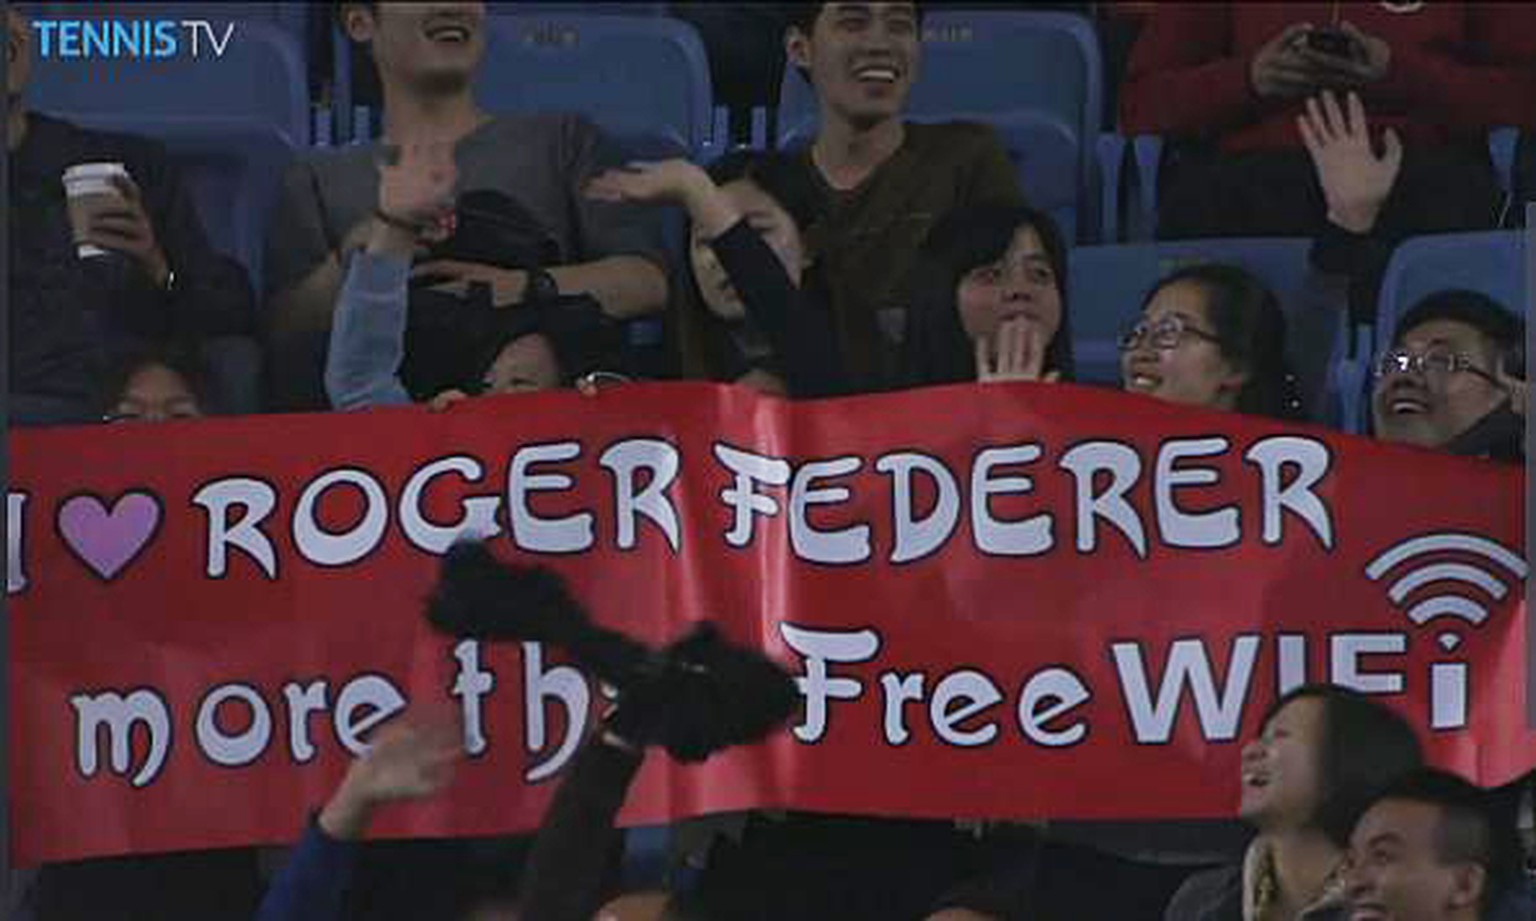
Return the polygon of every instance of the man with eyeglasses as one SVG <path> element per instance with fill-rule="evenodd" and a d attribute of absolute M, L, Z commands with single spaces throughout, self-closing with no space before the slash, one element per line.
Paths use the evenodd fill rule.
<path fill-rule="evenodd" d="M 1395 330 L 1391 347 L 1378 358 L 1372 404 L 1375 436 L 1382 440 L 1436 449 L 1460 455 L 1515 461 L 1523 458 L 1525 391 L 1523 346 L 1524 321 L 1487 296 L 1467 290 L 1447 290 L 1426 297 L 1404 314 Z"/>

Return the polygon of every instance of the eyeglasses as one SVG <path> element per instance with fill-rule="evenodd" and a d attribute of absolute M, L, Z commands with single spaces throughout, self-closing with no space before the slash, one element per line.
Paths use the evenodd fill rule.
<path fill-rule="evenodd" d="M 1444 377 L 1463 372 L 1474 374 L 1497 386 L 1501 384 L 1495 376 L 1477 365 L 1473 358 L 1466 354 L 1438 350 L 1421 353 L 1399 348 L 1388 350 L 1376 360 L 1374 371 L 1377 378 L 1384 378 L 1397 374 L 1416 373 L 1429 377 Z"/>
<path fill-rule="evenodd" d="M 1187 336 L 1214 343 L 1219 342 L 1219 337 L 1189 325 L 1178 315 L 1167 315 L 1155 321 L 1138 320 L 1119 337 L 1118 346 L 1121 351 L 1130 351 L 1136 349 L 1146 340 L 1155 350 L 1168 351 L 1177 348 Z"/>

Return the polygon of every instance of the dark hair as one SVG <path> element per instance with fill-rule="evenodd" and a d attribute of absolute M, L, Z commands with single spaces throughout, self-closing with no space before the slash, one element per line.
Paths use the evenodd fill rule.
<path fill-rule="evenodd" d="M 1372 804 L 1390 799 L 1438 806 L 1439 815 L 1434 836 L 1435 857 L 1442 864 L 1469 862 L 1483 866 L 1489 876 L 1482 895 L 1481 906 L 1486 909 L 1494 897 L 1519 880 L 1521 873 L 1520 849 L 1512 809 L 1499 810 L 1493 795 L 1453 773 L 1431 768 L 1421 768 L 1400 778 L 1383 789 Z"/>
<path fill-rule="evenodd" d="M 1474 328 L 1492 345 L 1495 356 L 1507 367 L 1524 375 L 1525 320 L 1488 295 L 1467 289 L 1447 289 L 1426 296 L 1409 308 L 1399 319 L 1393 332 L 1393 345 L 1399 345 L 1406 333 L 1433 320 L 1458 322 Z"/>
<path fill-rule="evenodd" d="M 808 36 L 813 32 L 815 23 L 827 4 L 823 2 L 790 2 L 782 5 L 787 28 L 795 28 Z M 913 2 L 920 27 L 924 16 L 924 2 Z"/>
<path fill-rule="evenodd" d="M 730 153 L 709 164 L 706 171 L 713 181 L 719 186 L 738 181 L 750 181 L 775 201 L 794 221 L 798 228 L 808 227 L 816 217 L 820 195 L 810 173 L 796 157 L 782 153 L 744 150 Z"/>
<path fill-rule="evenodd" d="M 1065 249 L 1054 221 L 1044 212 L 1022 205 L 984 204 L 967 206 L 951 212 L 936 223 L 920 248 L 908 282 L 909 302 L 903 346 L 903 376 L 908 385 L 918 386 L 976 380 L 974 349 L 962 326 L 957 303 L 957 287 L 968 272 L 1004 257 L 1018 229 L 1029 226 L 1039 237 L 1055 277 L 1061 301 L 1061 323 L 1046 349 L 1044 370 L 1058 372 L 1064 381 L 1073 378 L 1071 353 Z"/>
<path fill-rule="evenodd" d="M 195 346 L 189 343 L 165 341 L 137 344 L 110 355 L 98 397 L 102 413 L 111 413 L 119 402 L 132 378 L 142 370 L 155 365 L 163 366 L 181 377 L 198 402 L 199 409 L 206 415 L 215 412 L 211 372 Z"/>
<path fill-rule="evenodd" d="M 790 2 L 782 5 L 786 35 L 789 29 L 794 29 L 809 37 L 813 34 L 816 22 L 827 5 L 825 2 Z M 916 21 L 920 39 L 925 12 L 924 3 L 914 2 Z M 811 83 L 811 76 L 807 68 L 797 65 L 793 65 L 807 83 Z"/>
<path fill-rule="evenodd" d="M 1311 823 L 1339 847 L 1346 847 L 1354 825 L 1382 788 L 1423 765 L 1420 743 L 1411 726 L 1402 717 L 1357 691 L 1330 684 L 1305 684 L 1279 697 L 1267 710 L 1260 725 L 1265 727 L 1281 709 L 1298 700 L 1317 699 L 1324 705 L 1321 748 L 1316 754 L 1321 789 L 1317 807 Z"/>
<path fill-rule="evenodd" d="M 1282 419 L 1299 419 L 1304 413 L 1297 383 L 1287 364 L 1285 337 L 1285 318 L 1277 297 L 1254 275 L 1238 265 L 1209 263 L 1183 267 L 1158 281 L 1148 292 L 1141 303 L 1142 313 L 1160 292 L 1172 285 L 1186 282 L 1198 285 L 1205 294 L 1205 311 L 1213 327 L 1221 354 L 1229 362 L 1247 372 L 1248 378 L 1237 395 L 1236 411 Z"/>

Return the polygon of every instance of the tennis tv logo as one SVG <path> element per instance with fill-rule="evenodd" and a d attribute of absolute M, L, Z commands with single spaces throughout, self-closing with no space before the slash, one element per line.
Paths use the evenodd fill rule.
<path fill-rule="evenodd" d="M 34 45 L 40 60 L 160 60 L 181 57 L 219 60 L 228 51 L 236 30 L 234 22 L 219 23 L 202 19 L 126 19 L 109 17 L 85 19 L 34 19 L 31 24 L 35 35 Z"/>

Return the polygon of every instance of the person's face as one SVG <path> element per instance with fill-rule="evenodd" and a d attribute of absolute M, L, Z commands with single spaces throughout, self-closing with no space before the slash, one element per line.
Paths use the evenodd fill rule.
<path fill-rule="evenodd" d="M 1471 863 L 1443 864 L 1436 854 L 1435 837 L 1441 814 L 1440 807 L 1429 803 L 1388 799 L 1376 803 L 1362 816 L 1351 836 L 1346 891 L 1352 921 L 1435 921 L 1439 919 L 1474 917 L 1486 874 L 1482 867 Z"/>
<path fill-rule="evenodd" d="M 917 79 L 920 56 L 920 39 L 916 6 L 912 3 L 825 3 L 815 21 L 810 36 L 792 28 L 786 43 L 791 65 L 807 69 L 824 114 L 864 128 L 900 116 L 912 84 Z"/>
<path fill-rule="evenodd" d="M 382 81 L 386 84 L 400 83 L 434 91 L 457 90 L 468 86 L 483 55 L 485 3 L 386 2 L 377 4 L 371 11 L 361 5 L 350 7 L 346 20 L 348 34 L 353 40 L 369 44 Z"/>
<path fill-rule="evenodd" d="M 1262 830 L 1305 827 L 1311 820 L 1321 799 L 1320 755 L 1325 731 L 1325 704 L 1318 698 L 1298 698 L 1280 709 L 1264 726 L 1260 736 L 1243 748 L 1241 763 L 1241 784 L 1240 817 Z"/>
<path fill-rule="evenodd" d="M 486 393 L 517 393 L 559 388 L 560 384 L 560 370 L 558 361 L 548 339 L 543 334 L 534 333 L 521 336 L 504 346 L 485 374 Z"/>
<path fill-rule="evenodd" d="M 737 208 L 775 254 L 794 283 L 799 285 L 805 260 L 801 239 L 795 222 L 774 199 L 749 180 L 738 180 L 721 186 L 721 192 Z M 690 242 L 690 256 L 693 270 L 706 306 L 714 313 L 724 319 L 733 321 L 743 319 L 744 309 L 739 296 L 710 246 L 694 230 Z"/>
<path fill-rule="evenodd" d="M 31 39 L 27 21 L 19 11 L 13 7 L 7 9 L 7 94 L 8 104 L 20 98 L 29 80 L 31 67 Z"/>
<path fill-rule="evenodd" d="M 1433 448 L 1445 446 L 1505 400 L 1508 394 L 1495 382 L 1496 360 L 1491 343 L 1475 328 L 1459 321 L 1431 320 L 1406 332 L 1397 347 L 1410 356 L 1427 356 L 1429 360 L 1422 365 L 1376 377 L 1372 403 L 1376 437 L 1391 442 Z M 1445 362 L 1466 363 L 1463 367 L 1447 371 Z"/>
<path fill-rule="evenodd" d="M 197 418 L 203 415 L 198 399 L 187 382 L 179 373 L 160 363 L 150 363 L 136 370 L 128 379 L 110 416 L 114 421 L 135 421 L 160 422 L 174 419 Z"/>
<path fill-rule="evenodd" d="M 1208 311 L 1206 290 L 1194 281 L 1179 281 L 1158 290 L 1141 316 L 1142 332 L 1134 347 L 1121 351 L 1122 384 L 1126 390 L 1177 403 L 1226 410 L 1233 409 L 1247 375 L 1222 355 Z M 1165 342 L 1158 342 L 1159 336 L 1167 337 Z"/>
<path fill-rule="evenodd" d="M 999 260 L 972 269 L 961 278 L 956 291 L 956 301 L 962 327 L 970 340 L 995 336 L 1004 321 L 1019 319 L 1034 327 L 1041 343 L 1050 343 L 1060 327 L 1062 316 L 1060 284 L 1040 237 L 1032 227 L 1022 226 L 1016 230 L 1008 249 Z"/>

